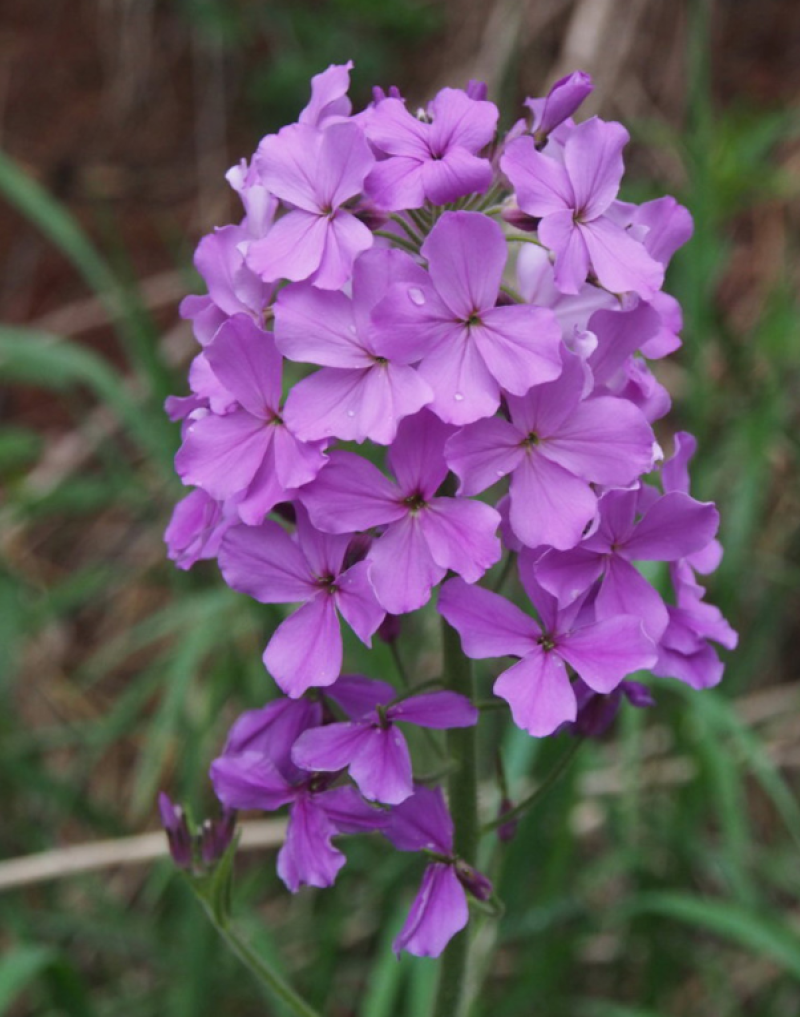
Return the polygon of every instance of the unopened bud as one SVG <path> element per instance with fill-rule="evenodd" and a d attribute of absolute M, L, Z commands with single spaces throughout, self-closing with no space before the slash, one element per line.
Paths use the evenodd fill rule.
<path fill-rule="evenodd" d="M 181 806 L 173 803 L 166 793 L 161 792 L 158 797 L 158 805 L 161 821 L 167 836 L 171 856 L 178 867 L 188 870 L 192 865 L 192 840 L 185 813 Z"/>
<path fill-rule="evenodd" d="M 456 876 L 467 891 L 478 900 L 485 901 L 493 895 L 493 886 L 489 879 L 473 867 L 461 859 L 457 859 L 454 866 Z"/>

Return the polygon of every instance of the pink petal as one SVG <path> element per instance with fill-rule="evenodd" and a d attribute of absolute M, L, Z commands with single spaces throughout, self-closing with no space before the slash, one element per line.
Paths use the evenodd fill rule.
<path fill-rule="evenodd" d="M 227 808 L 242 809 L 257 809 L 272 811 L 291 801 L 295 794 L 270 758 L 259 751 L 246 751 L 232 755 L 223 755 L 214 760 L 211 766 L 210 773 L 215 795 Z"/>
<path fill-rule="evenodd" d="M 425 202 L 425 192 L 423 184 L 423 162 L 416 158 L 397 156 L 377 163 L 371 171 L 365 182 L 366 193 L 379 207 L 391 211 L 396 211 L 420 208 Z"/>
<path fill-rule="evenodd" d="M 520 305 L 495 307 L 481 313 L 481 324 L 470 328 L 471 337 L 490 372 L 503 388 L 516 395 L 524 395 L 532 386 L 551 381 L 561 375 L 561 328 L 550 309 Z"/>
<path fill-rule="evenodd" d="M 307 442 L 297 439 L 288 427 L 276 422 L 273 425 L 273 450 L 276 475 L 284 488 L 289 489 L 301 487 L 315 478 L 326 464 L 328 460 L 323 451 L 325 442 Z"/>
<path fill-rule="evenodd" d="M 317 589 L 305 557 L 298 546 L 276 522 L 269 520 L 258 526 L 237 526 L 228 531 L 223 541 L 219 556 L 220 568 L 227 584 L 234 589 L 247 594 L 262 603 L 304 602 L 315 595 Z"/>
<path fill-rule="evenodd" d="M 538 646 L 529 655 L 501 674 L 494 683 L 493 692 L 508 702 L 516 725 L 535 737 L 543 737 L 551 734 L 563 723 L 575 720 L 577 713 L 576 699 L 563 662 L 554 652 L 545 652 Z"/>
<path fill-rule="evenodd" d="M 278 134 L 268 135 L 262 139 L 254 159 L 261 182 L 275 197 L 308 212 L 319 211 L 320 207 L 314 179 L 314 171 L 319 160 L 319 151 L 323 132 L 304 124 L 284 127 Z"/>
<path fill-rule="evenodd" d="M 284 356 L 296 361 L 340 368 L 363 368 L 371 364 L 372 360 L 360 341 L 355 329 L 352 301 L 342 293 L 319 290 L 306 282 L 286 287 L 281 291 L 275 305 L 275 343 Z"/>
<path fill-rule="evenodd" d="M 316 166 L 315 183 L 321 210 L 335 209 L 361 192 L 365 178 L 375 163 L 375 158 L 360 127 L 354 121 L 329 125 L 322 132 L 319 153 L 319 160 Z"/>
<path fill-rule="evenodd" d="M 403 949 L 416 956 L 438 957 L 455 934 L 465 927 L 469 918 L 466 894 L 451 865 L 434 863 L 427 866 L 418 894 L 413 903 L 406 922 L 394 942 L 393 949 L 398 955 Z"/>
<path fill-rule="evenodd" d="M 366 744 L 371 740 L 373 729 L 371 725 L 347 722 L 328 724 L 308 730 L 299 736 L 292 747 L 291 756 L 295 765 L 307 771 L 333 772 L 346 769 Z"/>
<path fill-rule="evenodd" d="M 365 130 L 368 138 L 376 147 L 389 155 L 411 157 L 418 161 L 431 157 L 428 145 L 429 127 L 408 112 L 403 101 L 395 98 L 388 98 L 378 104 L 373 114 L 366 122 Z"/>
<path fill-rule="evenodd" d="M 612 397 L 595 397 L 581 403 L 555 434 L 542 443 L 542 454 L 574 475 L 595 483 L 610 485 L 627 485 L 653 467 L 655 439 L 651 428 L 641 411 L 626 400 Z"/>
<path fill-rule="evenodd" d="M 589 485 L 533 449 L 528 452 L 512 476 L 510 490 L 510 520 L 513 531 L 525 545 L 532 548 L 545 544 L 562 551 L 572 548 L 579 543 L 586 527 L 597 513 L 597 500 Z"/>
<path fill-rule="evenodd" d="M 394 614 L 402 614 L 422 607 L 429 599 L 432 588 L 441 581 L 446 571 L 433 560 L 417 515 L 409 514 L 400 521 L 392 524 L 373 544 L 367 559 L 371 563 L 370 578 L 379 603 L 388 611 Z"/>
<path fill-rule="evenodd" d="M 328 218 L 323 250 L 318 269 L 312 278 L 314 285 L 327 290 L 337 290 L 350 280 L 354 260 L 357 256 L 371 247 L 374 238 L 368 227 L 353 215 L 340 209 L 332 217 Z"/>
<path fill-rule="evenodd" d="M 462 425 L 493 415 L 499 404 L 499 386 L 486 365 L 466 327 L 461 327 L 459 331 L 453 330 L 446 341 L 436 348 L 420 364 L 419 373 L 434 391 L 434 398 L 428 407 L 447 423 Z"/>
<path fill-rule="evenodd" d="M 663 267 L 648 255 L 645 247 L 605 216 L 588 222 L 577 224 L 598 279 L 605 288 L 615 293 L 634 291 L 646 300 L 651 298 L 663 283 L 664 273 Z"/>
<path fill-rule="evenodd" d="M 546 216 L 569 209 L 570 218 L 575 207 L 572 187 L 565 169 L 555 160 L 536 151 L 532 137 L 524 136 L 511 141 L 500 161 L 501 169 L 509 178 L 516 192 L 518 205 L 530 215 L 537 217 Z"/>
<path fill-rule="evenodd" d="M 656 560 L 673 561 L 704 549 L 716 534 L 719 522 L 719 515 L 713 503 L 702 503 L 681 492 L 671 492 L 658 499 L 646 512 L 621 550 L 625 558 L 637 560 Z"/>
<path fill-rule="evenodd" d="M 497 124 L 499 113 L 497 108 L 492 102 L 472 99 L 461 89 L 445 88 L 438 92 L 429 105 L 429 112 L 433 121 L 430 133 L 430 146 L 432 151 L 441 154 L 456 146 L 472 153 L 478 152 L 492 141 Z"/>
<path fill-rule="evenodd" d="M 370 737 L 364 741 L 349 770 L 351 776 L 366 799 L 389 805 L 397 805 L 409 798 L 413 792 L 411 759 L 406 741 L 402 733 L 392 725 L 384 729 L 373 727 L 369 729 Z"/>
<path fill-rule="evenodd" d="M 624 169 L 622 157 L 622 150 L 629 140 L 628 132 L 619 123 L 602 121 L 595 116 L 572 129 L 564 147 L 564 160 L 574 193 L 574 208 L 579 218 L 589 220 L 601 215 L 616 197 Z"/>
<path fill-rule="evenodd" d="M 502 552 L 499 538 L 495 535 L 500 523 L 500 515 L 494 508 L 481 502 L 455 498 L 435 498 L 420 515 L 420 523 L 432 558 L 441 568 L 454 570 L 469 583 L 476 582 L 494 564 L 500 559 Z"/>
<path fill-rule="evenodd" d="M 432 498 L 448 473 L 443 452 L 446 440 L 453 434 L 453 429 L 445 424 L 431 412 L 424 411 L 411 418 L 406 419 L 399 428 L 397 437 L 388 454 L 388 463 L 398 482 L 401 491 L 404 496 L 420 493 L 425 500 Z"/>
<path fill-rule="evenodd" d="M 298 798 L 291 810 L 285 842 L 278 855 L 277 864 L 278 874 L 290 891 L 295 892 L 304 884 L 321 888 L 332 885 L 339 871 L 346 861 L 344 855 L 332 846 L 331 838 L 337 831 L 333 824 L 313 795 L 305 795 Z"/>
<path fill-rule="evenodd" d="M 474 495 L 484 490 L 515 469 L 524 454 L 521 444 L 524 436 L 511 424 L 500 418 L 494 417 L 478 421 L 458 431 L 446 442 L 445 455 L 449 467 L 459 478 L 461 482 L 458 493 L 462 495 Z"/>
<path fill-rule="evenodd" d="M 540 634 L 540 630 L 534 620 L 505 598 L 481 587 L 469 585 L 460 579 L 450 579 L 443 585 L 439 595 L 438 611 L 460 635 L 464 651 L 468 657 L 476 659 L 507 655 L 524 656 L 532 651 Z"/>
<path fill-rule="evenodd" d="M 377 601 L 369 576 L 372 567 L 366 560 L 357 563 L 340 575 L 337 581 L 336 605 L 341 614 L 362 642 L 371 646 L 371 636 L 376 632 L 383 620 L 386 612 Z"/>
<path fill-rule="evenodd" d="M 466 195 L 485 192 L 491 184 L 493 176 L 492 166 L 488 159 L 479 158 L 460 147 L 453 147 L 440 159 L 429 159 L 422 164 L 422 181 L 425 194 L 432 203 L 440 205 L 455 201 L 459 198 Z"/>
<path fill-rule="evenodd" d="M 238 410 L 224 416 L 210 414 L 192 423 L 187 430 L 185 440 L 175 457 L 176 471 L 185 484 L 201 487 L 217 499 L 224 499 L 246 488 L 264 459 L 273 436 L 273 428 L 244 410 Z"/>
<path fill-rule="evenodd" d="M 389 708 L 388 715 L 393 722 L 407 722 L 419 726 L 436 729 L 473 726 L 478 722 L 479 712 L 466 697 L 450 691 L 440 691 L 417 695 L 399 702 Z"/>
<path fill-rule="evenodd" d="M 330 454 L 329 462 L 313 482 L 302 490 L 300 497 L 317 528 L 334 533 L 349 533 L 402 519 L 407 513 L 407 507 L 402 505 L 399 489 L 371 463 L 352 453 L 336 451 Z"/>
<path fill-rule="evenodd" d="M 320 267 L 330 228 L 328 217 L 315 212 L 298 210 L 286 214 L 276 222 L 265 238 L 251 243 L 246 256 L 247 265 L 264 280 L 272 281 L 284 278 L 294 281 L 306 279 Z"/>
<path fill-rule="evenodd" d="M 551 550 L 538 559 L 535 566 L 535 574 L 540 584 L 557 598 L 562 606 L 566 606 L 587 590 L 602 573 L 604 562 L 602 555 L 578 546 L 571 550 L 563 552 Z"/>
<path fill-rule="evenodd" d="M 282 690 L 293 698 L 298 698 L 309 688 L 334 684 L 340 673 L 342 662 L 342 640 L 339 622 L 332 598 L 324 591 L 305 604 L 278 627 L 267 646 L 263 658 L 264 664 Z"/>
<path fill-rule="evenodd" d="M 205 355 L 217 378 L 245 409 L 255 416 L 266 420 L 276 414 L 281 398 L 282 359 L 276 348 L 272 335 L 262 330 L 247 316 L 239 314 L 231 318 L 221 326 L 211 344 L 206 348 Z"/>
<path fill-rule="evenodd" d="M 624 615 L 594 623 L 562 636 L 558 640 L 557 653 L 576 670 L 585 683 L 599 693 L 609 693 L 628 675 L 636 671 L 652 667 L 657 657 L 655 644 L 646 635 L 639 618 Z"/>
<path fill-rule="evenodd" d="M 555 283 L 561 292 L 567 294 L 578 294 L 587 278 L 589 267 L 589 254 L 584 234 L 575 221 L 572 211 L 559 211 L 545 215 L 539 226 L 538 233 L 540 241 L 555 254 Z"/>
<path fill-rule="evenodd" d="M 598 620 L 609 619 L 619 615 L 632 615 L 642 620 L 645 632 L 654 642 L 658 642 L 666 629 L 669 619 L 666 607 L 660 595 L 629 562 L 614 554 L 609 557 L 604 578 L 595 602 L 596 616 Z"/>
<path fill-rule="evenodd" d="M 507 257 L 507 246 L 500 225 L 478 212 L 445 212 L 422 245 L 422 256 L 428 259 L 430 276 L 440 296 L 457 318 L 467 320 L 474 312 L 494 307 Z"/>
<path fill-rule="evenodd" d="M 554 380 L 537 385 L 521 397 L 509 394 L 507 401 L 512 422 L 525 437 L 533 433 L 540 439 L 547 438 L 556 433 L 580 403 L 585 382 L 584 367 L 579 357 L 562 348 L 560 361 L 563 366 L 560 375 Z"/>

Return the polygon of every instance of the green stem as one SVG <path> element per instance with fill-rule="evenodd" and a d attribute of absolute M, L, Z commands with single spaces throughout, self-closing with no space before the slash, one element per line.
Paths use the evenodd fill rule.
<path fill-rule="evenodd" d="M 372 235 L 381 237 L 388 240 L 412 254 L 419 255 L 418 247 L 406 240 L 402 237 L 390 232 L 382 230 L 374 230 Z"/>
<path fill-rule="evenodd" d="M 423 242 L 423 238 L 418 235 L 401 216 L 395 215 L 391 215 L 390 218 L 402 228 L 411 242 L 414 244 L 417 250 L 419 249 Z"/>
<path fill-rule="evenodd" d="M 280 1000 L 298 1017 L 321 1017 L 321 1015 L 303 999 L 248 946 L 229 925 L 220 922 L 209 904 L 201 895 L 197 895 L 208 918 L 230 950 L 268 991 L 270 998 Z"/>
<path fill-rule="evenodd" d="M 531 794 L 520 802 L 516 806 L 490 822 L 483 825 L 480 830 L 481 835 L 492 831 L 514 820 L 523 813 L 542 797 L 553 786 L 572 760 L 585 740 L 581 737 L 576 739 L 545 778 Z"/>
<path fill-rule="evenodd" d="M 454 853 L 471 864 L 475 864 L 478 837 L 476 749 L 475 727 L 450 729 L 447 733 L 447 748 L 456 765 L 448 780 L 449 805 L 455 828 Z M 464 989 L 467 981 L 468 931 L 463 930 L 451 940 L 442 957 L 440 977 L 433 1017 L 459 1017 L 464 1005 Z M 445 687 L 474 700 L 474 687 L 471 663 L 462 652 L 458 633 L 443 621 L 442 626 L 443 652 L 443 676 Z"/>

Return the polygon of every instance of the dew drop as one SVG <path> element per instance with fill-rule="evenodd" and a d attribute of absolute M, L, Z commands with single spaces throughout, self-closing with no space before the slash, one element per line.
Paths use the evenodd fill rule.
<path fill-rule="evenodd" d="M 408 291 L 409 298 L 415 305 L 420 306 L 425 305 L 425 297 L 422 291 L 416 287 L 411 287 Z"/>
<path fill-rule="evenodd" d="M 456 394 L 455 392 L 454 397 L 453 397 L 455 401 L 460 402 L 464 400 L 464 396 L 462 393 L 458 392 Z"/>
<path fill-rule="evenodd" d="M 351 418 L 354 418 L 356 414 L 354 410 L 350 409 L 351 410 L 347 410 L 347 416 Z"/>
<path fill-rule="evenodd" d="M 352 334 L 355 335 L 357 330 L 354 324 L 350 324 L 348 327 L 348 331 Z"/>
<path fill-rule="evenodd" d="M 499 477 L 503 477 L 505 474 L 503 470 L 497 469 L 495 474 Z"/>

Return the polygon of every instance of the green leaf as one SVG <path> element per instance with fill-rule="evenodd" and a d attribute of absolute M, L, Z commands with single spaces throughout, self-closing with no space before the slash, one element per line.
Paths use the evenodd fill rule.
<path fill-rule="evenodd" d="M 5 1014 L 24 989 L 46 969 L 55 962 L 57 954 L 52 949 L 45 947 L 23 945 L 11 949 L 0 961 L 0 1014 Z"/>
<path fill-rule="evenodd" d="M 654 914 L 674 919 L 711 932 L 754 953 L 767 957 L 784 968 L 794 977 L 800 981 L 800 936 L 786 925 L 753 908 L 744 907 L 729 901 L 665 892 L 639 895 L 624 911 L 628 912 Z"/>

